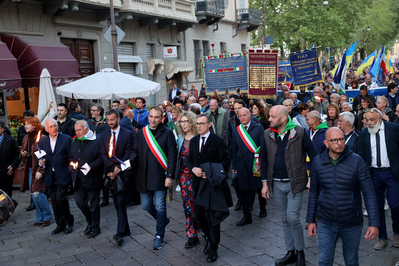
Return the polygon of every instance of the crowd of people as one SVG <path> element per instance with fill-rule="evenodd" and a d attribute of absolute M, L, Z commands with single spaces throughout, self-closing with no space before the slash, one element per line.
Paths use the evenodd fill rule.
<path fill-rule="evenodd" d="M 343 91 L 334 92 L 328 76 L 325 83 L 319 83 L 311 89 L 301 85 L 297 93 L 289 90 L 288 86 L 281 86 L 281 94 L 275 99 L 250 99 L 238 89 L 233 93 L 226 91 L 225 95 L 206 95 L 204 89 L 196 90 L 194 84 L 189 90 L 184 85 L 180 90 L 175 83 L 169 91 L 169 100 L 148 109 L 144 98 L 114 100 L 107 113 L 99 103 L 93 103 L 87 116 L 82 113 L 80 103 L 74 101 L 68 106 L 63 103 L 49 105 L 48 113 L 52 118 L 42 121 L 29 110 L 24 112 L 25 125 L 19 129 L 17 141 L 6 133 L 5 123 L 0 122 L 0 149 L 1 171 L 0 188 L 12 198 L 13 173 L 21 160 L 26 165 L 21 190 L 31 192 L 31 203 L 27 210 L 36 210 L 36 219 L 32 226 L 49 226 L 54 218 L 56 227 L 51 234 L 73 233 L 74 217 L 70 212 L 68 194 L 72 191 L 77 205 L 88 223 L 83 233 L 90 239 L 101 235 L 100 208 L 109 205 L 110 192 L 116 210 L 118 221 L 114 238 L 117 245 L 123 245 L 124 237 L 131 235 L 126 207 L 139 204 L 157 221 L 153 247 L 156 251 L 164 246 L 165 230 L 170 222 L 166 205 L 172 196 L 171 189 L 181 191 L 187 238 L 185 248 L 193 248 L 200 244 L 200 233 L 204 236 L 205 245 L 203 250 L 210 264 L 218 259 L 218 246 L 220 242 L 220 225 L 229 215 L 230 206 L 244 214 L 235 225 L 244 226 L 252 223 L 255 198 L 259 201 L 259 218 L 267 217 L 267 201 L 272 193 L 281 218 L 287 254 L 276 261 L 276 265 L 306 265 L 304 236 L 300 216 L 303 194 L 309 192 L 308 208 L 306 221 L 309 236 L 318 235 L 319 265 L 332 265 L 337 238 L 342 238 L 344 258 L 347 265 L 358 265 L 358 252 L 363 222 L 363 200 L 366 206 L 369 225 L 365 236 L 367 240 L 379 238 L 373 249 L 382 250 L 388 245 L 388 233 L 385 223 L 385 202 L 389 206 L 393 225 L 393 246 L 399 247 L 399 108 L 398 84 L 392 81 L 387 85 L 387 95 L 377 99 L 368 93 L 370 77 L 367 73 L 352 104 Z M 237 200 L 234 205 L 229 179 Z"/>

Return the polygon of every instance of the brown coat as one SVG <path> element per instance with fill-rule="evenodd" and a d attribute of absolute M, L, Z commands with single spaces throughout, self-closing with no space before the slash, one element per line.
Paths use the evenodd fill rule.
<path fill-rule="evenodd" d="M 31 146 L 29 150 L 32 152 L 32 175 L 31 188 L 29 189 L 28 167 L 26 166 L 28 165 L 26 156 L 21 156 L 21 161 L 25 163 L 26 167 L 25 168 L 24 176 L 22 180 L 20 190 L 21 192 L 25 192 L 25 190 L 29 190 L 31 192 L 35 192 L 45 190 L 45 184 L 44 175 L 42 178 L 38 179 L 35 178 L 37 172 L 44 174 L 44 168 L 40 168 L 38 164 L 38 160 L 34 152 L 38 150 L 38 145 L 35 141 L 34 143 L 31 143 Z M 28 133 L 24 138 L 22 142 L 22 147 L 24 150 L 28 150 L 28 145 L 29 135 Z M 34 134 L 37 136 L 37 133 L 36 131 L 29 134 Z M 46 136 L 41 135 L 41 139 L 42 139 Z"/>

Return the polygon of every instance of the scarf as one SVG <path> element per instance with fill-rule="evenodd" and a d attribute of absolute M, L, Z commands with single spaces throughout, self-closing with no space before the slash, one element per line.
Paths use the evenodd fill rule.
<path fill-rule="evenodd" d="M 317 103 L 317 104 L 321 105 L 321 103 L 326 99 L 324 97 L 320 97 L 320 99 L 321 99 L 319 103 L 316 102 L 313 96 L 311 99 L 311 100 L 313 103 Z"/>
<path fill-rule="evenodd" d="M 76 139 L 81 140 L 89 140 L 91 141 L 96 139 L 96 135 L 94 134 L 92 130 L 89 130 L 87 134 L 81 138 L 79 138 L 75 135 L 72 139 L 72 141 L 73 143 Z"/>
<path fill-rule="evenodd" d="M 316 130 L 324 128 L 328 129 L 329 128 L 326 121 L 324 121 L 324 122 L 320 124 L 320 125 L 315 128 L 311 128 L 312 131 L 316 131 Z"/>
<path fill-rule="evenodd" d="M 271 131 L 277 133 L 278 133 L 278 137 L 280 137 L 280 135 L 296 127 L 297 126 L 298 126 L 297 124 L 293 123 L 291 117 L 288 116 L 288 122 L 285 128 L 282 132 L 280 132 L 276 129 L 274 128 L 270 128 Z"/>

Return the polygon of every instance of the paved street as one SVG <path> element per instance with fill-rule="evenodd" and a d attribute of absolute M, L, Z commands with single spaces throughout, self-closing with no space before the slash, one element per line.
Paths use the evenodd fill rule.
<path fill-rule="evenodd" d="M 116 231 L 116 213 L 113 204 L 101 209 L 101 228 L 102 232 L 96 239 L 89 239 L 83 234 L 86 224 L 84 219 L 73 198 L 69 197 L 72 212 L 75 217 L 75 224 L 74 231 L 68 235 L 52 235 L 51 232 L 56 226 L 54 222 L 48 227 L 34 227 L 35 217 L 35 212 L 25 212 L 29 202 L 29 194 L 14 191 L 14 198 L 19 201 L 19 205 L 6 226 L 0 228 L 0 265 L 134 265 L 206 265 L 206 256 L 202 252 L 204 244 L 202 237 L 200 246 L 190 249 L 185 249 L 185 223 L 180 194 L 175 191 L 173 203 L 168 204 L 168 216 L 172 219 L 165 235 L 165 244 L 162 250 L 156 251 L 152 250 L 155 227 L 155 222 L 140 206 L 128 207 L 128 213 L 131 232 L 131 237 L 125 237 L 125 241 L 122 247 L 118 247 L 112 238 Z M 275 258 L 280 258 L 286 253 L 280 219 L 272 198 L 267 205 L 268 216 L 263 219 L 256 217 L 259 211 L 257 199 L 254 208 L 253 224 L 237 228 L 236 223 L 242 217 L 242 213 L 231 208 L 231 215 L 222 225 L 221 243 L 219 249 L 219 260 L 213 265 L 274 265 Z M 376 251 L 372 248 L 376 240 L 369 242 L 362 240 L 360 246 L 360 265 L 394 265 L 399 259 L 399 249 L 392 247 L 391 238 L 388 247 L 382 251 Z M 309 238 L 305 229 L 304 231 L 306 248 L 305 252 L 308 265 L 317 265 L 317 247 L 316 238 Z M 344 265 L 340 242 L 338 242 L 335 259 L 335 265 Z M 302 220 L 305 227 L 307 196 L 303 200 Z M 392 239 L 392 227 L 388 216 L 388 231 Z M 363 229 L 363 235 L 366 230 L 366 225 Z"/>

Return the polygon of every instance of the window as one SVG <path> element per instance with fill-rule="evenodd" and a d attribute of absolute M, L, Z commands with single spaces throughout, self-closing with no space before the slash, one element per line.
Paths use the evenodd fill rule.
<path fill-rule="evenodd" d="M 154 58 L 154 49 L 155 45 L 153 44 L 147 44 L 146 47 L 147 58 Z"/>
<path fill-rule="evenodd" d="M 118 58 L 120 72 L 127 74 L 134 75 L 143 74 L 140 71 L 139 64 L 140 64 L 135 55 L 135 44 L 133 43 L 121 43 L 117 46 Z"/>
<path fill-rule="evenodd" d="M 220 53 L 222 54 L 227 53 L 227 44 L 224 42 L 220 42 Z"/>
<path fill-rule="evenodd" d="M 241 44 L 241 52 L 245 52 L 246 48 L 246 44 Z"/>
<path fill-rule="evenodd" d="M 202 41 L 203 55 L 204 56 L 209 56 L 210 52 L 209 41 Z"/>
<path fill-rule="evenodd" d="M 225 7 L 228 7 L 229 3 L 229 0 L 224 0 L 224 3 Z"/>
<path fill-rule="evenodd" d="M 200 45 L 200 41 L 198 40 L 194 40 L 194 57 L 195 73 L 195 77 L 202 78 L 201 67 L 201 57 L 202 51 Z"/>

